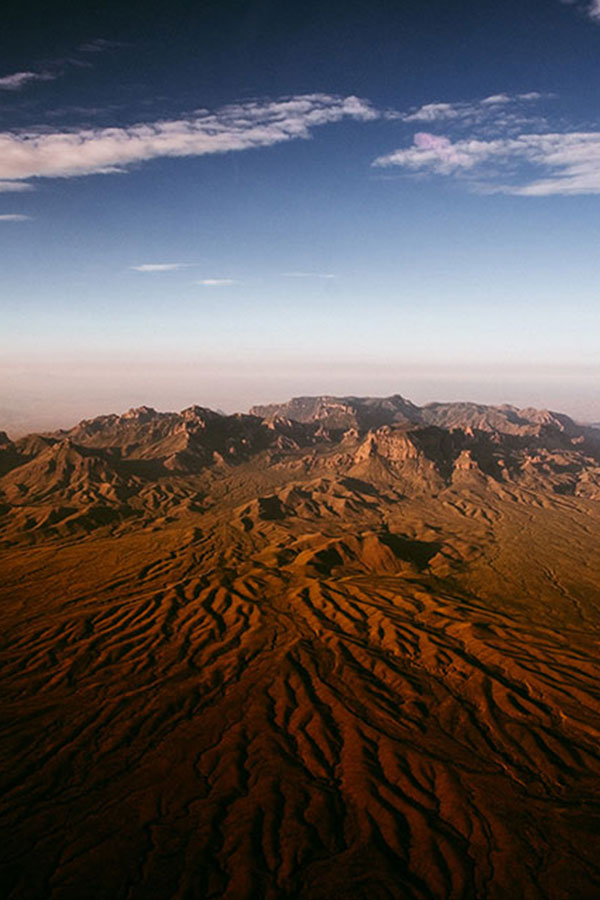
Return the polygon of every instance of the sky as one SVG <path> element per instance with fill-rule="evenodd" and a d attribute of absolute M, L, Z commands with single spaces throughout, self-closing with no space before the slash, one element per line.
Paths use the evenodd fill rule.
<path fill-rule="evenodd" d="M 484 0 L 456 2 L 387 0 L 284 3 L 273 0 L 228 0 L 85 4 L 5 0 L 0 43 L 0 424 L 12 437 L 30 430 L 72 425 L 80 419 L 144 404 L 174 410 L 196 403 L 229 412 L 305 394 L 404 395 L 416 402 L 463 400 L 556 408 L 585 421 L 600 421 L 600 92 L 600 0 Z"/>

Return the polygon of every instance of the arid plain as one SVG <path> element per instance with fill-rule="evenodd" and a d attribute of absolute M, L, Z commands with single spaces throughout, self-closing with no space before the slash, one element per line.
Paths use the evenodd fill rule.
<path fill-rule="evenodd" d="M 0 519 L 2 632 L 3 882 L 9 900 L 193 900 L 197 898 L 330 900 L 592 900 L 600 895 L 600 432 L 555 413 L 468 404 L 433 404 L 420 408 L 396 395 L 389 398 L 301 398 L 279 406 L 255 408 L 249 416 L 224 416 L 196 406 L 175 415 L 143 408 L 84 422 L 68 431 L 3 441 L 0 451 Z"/>

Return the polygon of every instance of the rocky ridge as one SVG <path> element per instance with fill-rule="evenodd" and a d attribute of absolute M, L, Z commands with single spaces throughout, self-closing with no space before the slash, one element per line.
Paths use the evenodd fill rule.
<path fill-rule="evenodd" d="M 41 527 L 95 527 L 110 522 L 145 517 L 160 506 L 172 514 L 177 507 L 194 508 L 210 486 L 233 470 L 260 460 L 259 465 L 309 469 L 318 466 L 395 481 L 410 493 L 432 493 L 466 477 L 595 499 L 600 499 L 600 432 L 555 412 L 460 403 L 417 406 L 399 395 L 386 398 L 299 397 L 285 404 L 253 408 L 250 414 L 225 415 L 196 405 L 177 413 L 160 412 L 145 406 L 117 415 L 107 415 L 83 421 L 71 429 L 10 440 L 3 432 L 0 441 L 0 531 L 24 532 Z"/>

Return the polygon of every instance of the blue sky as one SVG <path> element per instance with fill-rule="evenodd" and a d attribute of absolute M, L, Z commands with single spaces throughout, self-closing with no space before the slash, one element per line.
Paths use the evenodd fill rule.
<path fill-rule="evenodd" d="M 9 4 L 0 50 L 0 299 L 2 310 L 0 425 L 12 434 L 142 404 L 175 409 L 194 402 L 230 410 L 303 393 L 405 394 L 415 401 L 460 399 L 551 406 L 588 420 L 600 420 L 598 277 L 600 186 L 600 3 L 551 0 L 457 3 L 360 2 L 284 4 L 269 2 L 104 5 L 92 13 L 57 4 Z"/>

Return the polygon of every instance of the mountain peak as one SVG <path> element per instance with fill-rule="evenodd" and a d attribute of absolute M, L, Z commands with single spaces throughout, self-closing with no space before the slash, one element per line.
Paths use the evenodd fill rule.
<path fill-rule="evenodd" d="M 142 422 L 151 420 L 159 415 L 154 408 L 143 405 L 136 408 L 131 408 L 121 417 L 124 419 L 131 419 Z"/>

